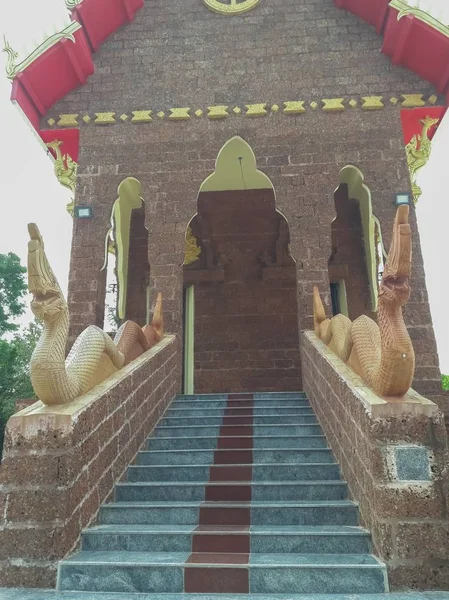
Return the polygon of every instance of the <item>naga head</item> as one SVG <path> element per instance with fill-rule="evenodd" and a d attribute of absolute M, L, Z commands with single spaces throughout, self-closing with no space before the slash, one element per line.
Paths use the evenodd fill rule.
<path fill-rule="evenodd" d="M 401 306 L 407 302 L 410 294 L 409 279 L 411 271 L 411 256 L 412 252 L 411 235 L 411 231 L 408 219 L 409 215 L 409 205 L 398 206 L 394 223 L 392 240 L 388 256 L 379 290 L 379 299 L 390 304 Z"/>
<path fill-rule="evenodd" d="M 56 139 L 51 142 L 47 143 L 46 146 L 51 149 L 55 150 L 61 146 L 62 142 L 61 140 Z"/>
<path fill-rule="evenodd" d="M 63 310 L 68 308 L 61 290 L 47 259 L 45 252 L 43 239 L 36 224 L 30 223 L 28 227 L 30 238 L 28 245 L 28 286 L 29 290 L 33 295 L 31 306 L 32 311 L 37 318 L 45 322 L 50 323 L 57 319 Z"/>

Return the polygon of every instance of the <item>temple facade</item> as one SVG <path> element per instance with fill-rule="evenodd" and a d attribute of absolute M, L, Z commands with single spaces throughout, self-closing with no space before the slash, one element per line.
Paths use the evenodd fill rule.
<path fill-rule="evenodd" d="M 439 554 L 441 573 L 430 575 L 433 554 L 419 555 L 419 530 L 407 531 L 402 551 L 399 522 L 444 522 L 442 475 L 447 446 L 443 415 L 449 411 L 441 380 L 414 207 L 421 194 L 415 178 L 429 157 L 431 140 L 445 113 L 449 96 L 449 30 L 434 16 L 401 0 L 132 0 L 67 0 L 73 22 L 19 65 L 9 48 L 8 74 L 13 83 L 13 97 L 55 160 L 55 171 L 62 184 L 74 191 L 73 229 L 68 298 L 70 321 L 68 347 L 90 324 L 104 328 L 108 262 L 113 261 L 117 280 L 117 322 L 131 320 L 144 327 L 148 322 L 158 294 L 162 294 L 165 329 L 167 333 L 153 380 L 141 365 L 119 388 L 126 398 L 144 388 L 157 395 L 158 386 L 167 385 L 146 430 L 148 434 L 175 394 L 228 394 L 229 410 L 242 394 L 253 394 L 256 412 L 258 394 L 306 392 L 350 484 L 351 497 L 360 503 L 364 523 L 373 533 L 376 552 L 387 563 L 393 587 L 443 587 L 449 580 L 449 557 Z M 343 314 L 353 321 L 364 314 L 377 321 L 379 286 L 385 266 L 398 205 L 409 204 L 412 241 L 411 297 L 404 308 L 404 319 L 416 356 L 413 393 L 401 425 L 400 410 L 382 400 L 356 410 L 355 391 L 340 412 L 329 399 L 346 385 L 332 370 L 333 360 L 311 343 L 314 286 L 318 287 L 328 316 Z M 439 475 L 425 501 L 417 490 L 403 490 L 401 480 L 400 459 L 394 448 L 403 443 L 430 448 Z M 76 547 L 80 527 L 87 525 L 145 439 L 130 426 L 132 450 L 116 449 L 120 463 L 75 528 L 76 532 L 54 554 L 61 559 Z M 9 438 L 11 461 L 20 436 L 34 435 L 16 415 Z M 55 571 L 43 565 L 25 580 L 32 587 L 41 572 L 52 585 Z M 112 449 L 93 471 L 98 476 L 116 459 Z M 5 566 L 7 585 L 18 585 L 18 581 Z M 413 482 L 427 477 L 413 471 Z M 339 434 L 336 421 L 349 430 Z M 68 513 L 60 521 L 73 524 Z M 90 414 L 86 430 L 96 421 Z M 188 591 L 212 591 L 191 586 Z"/>
<path fill-rule="evenodd" d="M 301 389 L 298 333 L 312 327 L 312 285 L 319 285 L 328 307 L 354 318 L 376 312 L 378 278 L 388 245 L 397 194 L 411 192 L 404 135 L 433 135 L 437 121 L 424 129 L 423 118 L 442 117 L 446 98 L 438 71 L 426 75 L 436 86 L 406 68 L 410 52 L 395 45 L 405 27 L 416 28 L 416 35 L 436 34 L 431 25 L 412 13 L 398 20 L 399 6 L 392 2 L 379 30 L 327 0 L 306 4 L 237 2 L 236 15 L 228 3 L 191 1 L 183 4 L 129 2 L 128 16 L 133 22 L 112 33 L 100 47 L 105 33 L 89 22 L 95 2 L 74 3 L 74 44 L 66 38 L 51 49 L 53 61 L 61 70 L 69 55 L 64 93 L 70 85 L 71 68 L 78 74 L 78 86 L 62 98 L 62 83 L 50 82 L 54 100 L 37 125 L 45 142 L 62 139 L 61 151 L 78 162 L 75 205 L 92 209 L 91 219 L 74 218 L 69 293 L 72 341 L 89 323 L 103 327 L 107 270 L 103 270 L 105 241 L 119 185 L 131 177 L 139 181 L 141 201 L 118 238 L 118 284 L 122 310 L 118 317 L 144 323 L 157 291 L 163 294 L 167 329 L 182 338 L 189 327 L 195 343 L 182 363 L 197 391 L 222 392 L 232 379 L 231 391 Z M 412 296 L 405 313 L 417 356 L 415 389 L 436 399 L 441 393 L 440 374 L 426 290 L 418 234 L 414 244 Z M 51 60 L 44 54 L 15 77 L 16 97 L 30 99 L 40 63 Z M 187 231 L 201 251 L 193 262 L 184 262 Z M 122 13 L 111 7 L 102 28 L 113 27 Z M 189 321 L 183 317 L 186 302 L 193 303 Z"/>

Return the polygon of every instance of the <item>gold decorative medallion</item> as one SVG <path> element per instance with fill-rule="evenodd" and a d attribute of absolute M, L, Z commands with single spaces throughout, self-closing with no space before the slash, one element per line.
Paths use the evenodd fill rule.
<path fill-rule="evenodd" d="M 259 4 L 260 0 L 203 0 L 206 6 L 211 10 L 217 13 L 227 15 L 236 15 L 245 13 L 253 9 Z"/>

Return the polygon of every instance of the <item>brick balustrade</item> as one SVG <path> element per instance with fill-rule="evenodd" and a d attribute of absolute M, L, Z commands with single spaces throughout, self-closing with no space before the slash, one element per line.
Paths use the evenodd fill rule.
<path fill-rule="evenodd" d="M 304 388 L 317 415 L 349 486 L 352 499 L 359 503 L 363 524 L 371 530 L 376 554 L 387 563 L 391 588 L 449 589 L 449 523 L 446 504 L 448 481 L 448 446 L 443 414 L 436 405 L 412 390 L 403 402 L 390 403 L 377 396 L 366 387 L 361 379 L 343 363 L 310 331 L 302 335 L 302 356 Z"/>
<path fill-rule="evenodd" d="M 3 460 L 0 469 L 0 586 L 41 587 L 54 587 L 57 561 L 71 553 L 78 545 L 81 530 L 95 521 L 100 504 L 111 499 L 114 484 L 121 478 L 170 402 L 179 391 L 180 374 L 178 345 L 174 336 L 166 336 L 160 343 L 88 393 L 69 405 L 56 407 L 47 407 L 38 402 L 16 414 L 8 421 Z"/>

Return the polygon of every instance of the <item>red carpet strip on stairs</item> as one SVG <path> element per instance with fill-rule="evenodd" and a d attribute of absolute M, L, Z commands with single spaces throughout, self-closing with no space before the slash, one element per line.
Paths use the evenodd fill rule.
<path fill-rule="evenodd" d="M 227 566 L 185 568 L 184 593 L 249 593 L 249 570 L 241 567 L 248 566 L 250 549 L 251 495 L 253 453 L 253 416 L 254 398 L 252 394 L 229 394 L 224 412 L 213 463 L 210 468 L 209 479 L 205 492 L 205 504 L 200 507 L 199 525 L 194 531 L 192 537 L 192 552 L 185 565 L 214 564 Z M 215 502 L 222 506 L 209 506 Z M 240 565 L 233 569 L 232 565 Z M 242 410 L 242 405 L 248 408 Z"/>

